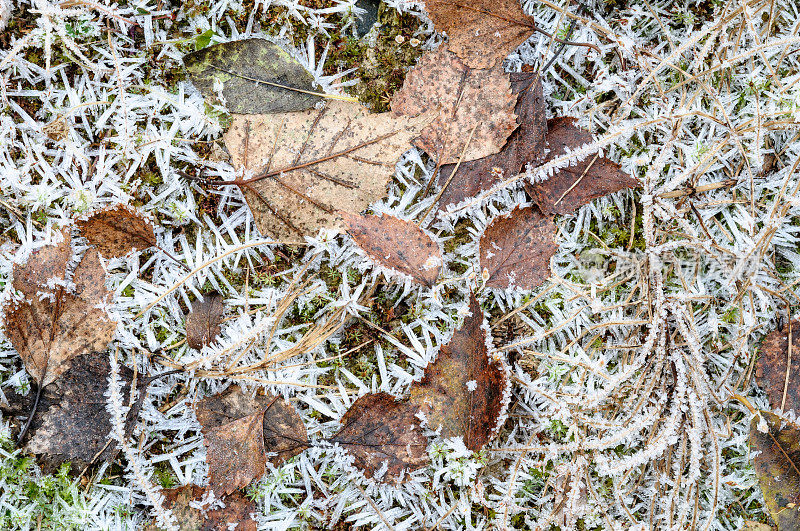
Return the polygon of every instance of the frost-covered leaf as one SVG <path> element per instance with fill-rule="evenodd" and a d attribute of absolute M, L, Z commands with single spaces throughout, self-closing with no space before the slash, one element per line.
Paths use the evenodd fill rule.
<path fill-rule="evenodd" d="M 179 531 L 227 531 L 231 529 L 238 531 L 256 531 L 257 523 L 254 517 L 258 513 L 255 503 L 242 493 L 235 492 L 223 498 L 224 507 L 211 509 L 211 505 L 204 497 L 207 491 L 202 487 L 195 485 L 186 485 L 181 487 L 170 489 L 165 489 L 161 491 L 165 498 L 162 506 L 171 510 L 177 521 Z M 149 526 L 146 531 L 155 531 L 160 528 L 156 526 Z"/>
<path fill-rule="evenodd" d="M 450 49 L 469 66 L 473 68 L 487 68 L 501 62 L 533 33 L 534 20 L 525 14 L 521 7 L 520 0 L 474 0 L 468 2 L 464 0 L 425 0 L 425 7 L 438 32 L 447 32 Z"/>
<path fill-rule="evenodd" d="M 366 35 L 378 20 L 379 9 L 380 5 L 380 0 L 356 0 L 355 6 L 358 8 L 363 9 L 365 12 L 356 17 L 356 32 L 361 36 Z"/>
<path fill-rule="evenodd" d="M 358 245 L 373 260 L 385 267 L 409 276 L 425 286 L 432 287 L 438 277 L 442 263 L 441 249 L 429 234 L 412 222 L 387 215 L 375 216 L 366 216 L 343 213 L 342 217 L 347 225 L 347 231 Z"/>
<path fill-rule="evenodd" d="M 489 356 L 487 345 L 487 327 L 479 301 L 471 293 L 469 309 L 470 313 L 448 343 L 442 347 L 435 361 L 429 364 L 421 381 L 413 384 L 410 391 L 410 402 L 418 407 L 423 413 L 430 429 L 441 429 L 441 437 L 462 437 L 466 447 L 476 452 L 495 436 L 505 420 L 510 383 L 506 364 L 502 358 Z"/>
<path fill-rule="evenodd" d="M 595 199 L 621 190 L 640 186 L 639 181 L 621 170 L 619 165 L 601 156 L 590 156 L 582 161 L 557 171 L 545 181 L 534 183 L 525 182 L 525 189 L 543 213 L 570 214 L 581 206 Z M 562 117 L 549 120 L 546 140 L 549 151 L 545 163 L 593 141 L 591 133 L 575 126 L 575 118 Z"/>
<path fill-rule="evenodd" d="M 766 423 L 767 431 L 761 432 L 758 427 L 761 420 L 757 414 L 751 422 L 750 441 L 753 448 L 762 452 L 754 458 L 754 467 L 769 511 L 779 530 L 800 530 L 800 426 L 784 421 L 773 413 L 761 411 L 760 415 Z"/>
<path fill-rule="evenodd" d="M 520 173 L 528 162 L 535 166 L 544 161 L 544 141 L 547 130 L 547 121 L 541 83 L 532 84 L 538 74 L 532 72 L 510 73 L 511 84 L 513 92 L 518 97 L 515 109 L 519 126 L 512 133 L 503 147 L 498 153 L 472 161 L 461 162 L 455 175 L 451 177 L 456 164 L 445 164 L 440 169 L 438 182 L 441 187 L 446 185 L 439 202 L 440 208 L 459 203 L 488 189 L 503 179 Z"/>
<path fill-rule="evenodd" d="M 264 473 L 267 459 L 266 451 L 270 453 L 270 461 L 277 465 L 308 448 L 308 439 L 305 427 L 296 412 L 281 397 L 269 395 L 252 397 L 243 393 L 240 388 L 234 387 L 224 392 L 197 402 L 196 414 L 205 438 L 210 485 L 217 495 L 226 495 L 249 484 Z"/>
<path fill-rule="evenodd" d="M 319 92 L 314 86 L 313 76 L 295 59 L 278 45 L 258 37 L 210 46 L 184 56 L 183 60 L 191 81 L 207 98 L 217 96 L 215 85 L 222 86 L 222 95 L 230 112 L 243 114 L 278 113 L 311 109 L 322 97 L 305 92 Z"/>
<path fill-rule="evenodd" d="M 550 275 L 550 259 L 559 247 L 555 242 L 556 227 L 552 220 L 533 207 L 521 208 L 517 207 L 509 215 L 496 217 L 481 236 L 479 247 L 480 264 L 482 271 L 487 271 L 486 286 L 501 289 L 516 288 L 531 290 L 542 284 Z"/>
<path fill-rule="evenodd" d="M 435 157 L 441 164 L 456 163 L 464 152 L 463 161 L 469 161 L 488 156 L 500 151 L 517 125 L 514 110 L 517 97 L 512 94 L 509 76 L 499 65 L 485 69 L 473 69 L 466 66 L 443 44 L 435 51 L 424 54 L 409 72 L 402 87 L 394 96 L 391 103 L 392 111 L 398 115 L 417 116 L 424 112 L 435 111 L 435 119 L 426 127 L 415 141 L 415 145 Z M 475 129 L 466 151 L 463 151 L 473 129 Z"/>
<path fill-rule="evenodd" d="M 115 334 L 116 324 L 102 306 L 111 303 L 112 292 L 105 288 L 105 272 L 95 249 L 88 250 L 74 272 L 71 285 L 53 284 L 48 279 L 64 279 L 66 272 L 65 258 L 70 241 L 66 239 L 52 250 L 49 245 L 35 253 L 24 266 L 15 267 L 14 288 L 22 292 L 24 299 L 13 303 L 6 309 L 5 332 L 25 364 L 27 370 L 40 386 L 46 386 L 51 383 L 67 369 L 69 360 L 80 354 L 97 350 L 104 350 Z"/>
<path fill-rule="evenodd" d="M 354 464 L 369 478 L 381 473 L 380 480 L 399 482 L 405 470 L 412 471 L 426 464 L 428 460 L 426 449 L 427 440 L 420 426 L 420 420 L 415 416 L 419 409 L 407 401 L 396 400 L 392 395 L 382 392 L 362 396 L 357 399 L 341 418 L 342 427 L 330 440 L 343 446 L 354 458 Z"/>
<path fill-rule="evenodd" d="M 92 213 L 87 219 L 76 220 L 76 224 L 80 229 L 82 234 L 91 244 L 95 246 L 105 258 L 121 257 L 126 255 L 132 251 L 145 249 L 157 245 L 153 224 L 130 208 L 121 204 Z"/>
<path fill-rule="evenodd" d="M 769 401 L 770 407 L 774 409 L 793 410 L 796 414 L 800 414 L 800 321 L 794 319 L 781 330 L 774 330 L 765 337 L 756 366 L 756 377 L 758 385 L 763 388 Z M 791 357 L 789 350 L 789 337 L 791 331 L 792 340 Z"/>
<path fill-rule="evenodd" d="M 195 301 L 186 319 L 186 337 L 187 343 L 191 348 L 198 349 L 213 341 L 220 332 L 223 319 L 224 305 L 223 303 L 224 299 L 221 294 L 214 292 L 205 294 L 202 301 Z"/>
<path fill-rule="evenodd" d="M 357 104 L 330 100 L 324 109 L 290 113 L 248 116 L 235 115 L 231 126 L 225 135 L 225 142 L 235 166 L 253 171 L 256 176 L 232 182 L 240 186 L 261 232 L 283 241 L 303 243 L 305 235 L 315 235 L 321 227 L 341 228 L 340 210 L 356 214 L 386 194 L 386 186 L 393 176 L 397 161 L 430 118 L 426 114 L 415 118 L 395 117 L 391 113 L 371 114 Z"/>

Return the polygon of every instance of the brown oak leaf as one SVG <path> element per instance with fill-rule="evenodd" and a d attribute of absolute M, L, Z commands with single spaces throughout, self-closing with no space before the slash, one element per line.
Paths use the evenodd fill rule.
<path fill-rule="evenodd" d="M 383 266 L 397 271 L 428 287 L 432 287 L 438 277 L 442 263 L 441 249 L 431 236 L 415 224 L 389 215 L 366 216 L 343 213 L 342 216 L 347 225 L 347 231 L 358 245 L 373 260 Z"/>
<path fill-rule="evenodd" d="M 253 518 L 258 513 L 255 503 L 245 495 L 239 492 L 235 492 L 225 497 L 223 501 L 226 507 L 209 510 L 208 506 L 202 510 L 191 506 L 192 502 L 201 503 L 206 490 L 196 485 L 187 485 L 171 489 L 165 489 L 161 491 L 165 498 L 162 504 L 166 508 L 171 510 L 176 519 L 179 531 L 228 531 L 232 529 L 239 531 L 257 531 L 257 521 Z M 156 531 L 159 527 L 152 525 L 147 527 L 145 531 Z"/>
<path fill-rule="evenodd" d="M 233 121 L 224 138 L 235 168 L 251 170 L 255 176 L 215 184 L 235 184 L 241 187 L 260 232 L 288 243 L 304 243 L 304 235 L 315 235 L 321 227 L 342 228 L 339 210 L 357 214 L 385 194 L 399 157 L 411 147 L 410 142 L 431 118 L 427 114 L 412 118 L 395 116 L 390 113 L 371 114 L 358 104 L 330 100 L 322 110 L 259 115 L 233 115 Z"/>
<path fill-rule="evenodd" d="M 342 428 L 329 440 L 342 446 L 354 457 L 354 464 L 368 477 L 373 477 L 380 473 L 382 481 L 392 481 L 397 484 L 402 481 L 404 471 L 416 469 L 428 463 L 427 440 L 420 426 L 420 421 L 416 416 L 418 409 L 407 401 L 396 400 L 391 394 L 381 392 L 362 396 L 354 402 L 341 419 Z"/>
<path fill-rule="evenodd" d="M 486 229 L 480 239 L 479 246 L 480 265 L 486 279 L 486 286 L 499 289 L 518 288 L 530 290 L 542 284 L 550 275 L 549 261 L 551 256 L 557 251 L 558 246 L 555 242 L 556 226 L 550 218 L 543 215 L 533 207 L 521 208 L 517 207 L 509 215 L 496 217 Z"/>
<path fill-rule="evenodd" d="M 308 448 L 307 430 L 294 409 L 278 396 L 247 396 L 237 387 L 197 402 L 196 414 L 205 438 L 211 488 L 220 495 L 226 495 L 241 487 L 245 487 L 265 472 L 268 452 L 272 463 L 278 465 Z"/>
<path fill-rule="evenodd" d="M 570 214 L 583 205 L 595 199 L 621 190 L 640 186 L 639 181 L 621 170 L 620 165 L 600 156 L 589 156 L 584 160 L 555 172 L 547 180 L 535 183 L 525 182 L 525 189 L 542 212 L 550 214 Z M 549 150 L 547 162 L 567 153 L 567 148 L 574 150 L 593 141 L 591 133 L 575 126 L 575 118 L 562 117 L 548 120 L 547 146 Z"/>
<path fill-rule="evenodd" d="M 534 19 L 525 14 L 521 7 L 520 0 L 425 0 L 425 7 L 438 32 L 447 32 L 450 49 L 467 65 L 473 68 L 487 68 L 501 62 L 534 32 Z"/>
<path fill-rule="evenodd" d="M 13 287 L 24 294 L 24 300 L 12 303 L 6 312 L 5 321 L 6 333 L 25 364 L 26 368 L 39 386 L 44 387 L 51 383 L 67 369 L 69 360 L 80 354 L 97 350 L 104 350 L 115 333 L 116 325 L 102 305 L 110 303 L 112 292 L 105 288 L 105 272 L 95 249 L 88 250 L 76 268 L 72 278 L 73 286 L 68 288 L 61 283 L 52 284 L 51 279 L 64 279 L 66 274 L 66 263 L 63 257 L 71 255 L 68 237 L 54 249 L 47 246 L 34 253 L 23 266 L 15 267 Z"/>
<path fill-rule="evenodd" d="M 215 292 L 205 294 L 202 301 L 197 301 L 192 305 L 192 309 L 187 316 L 185 325 L 186 331 L 186 337 L 188 346 L 195 349 L 200 349 L 207 344 L 213 341 L 220 334 L 224 309 L 223 298 L 221 294 Z"/>
<path fill-rule="evenodd" d="M 426 419 L 427 426 L 432 429 L 441 429 L 441 437 L 462 437 L 467 448 L 477 452 L 497 434 L 505 418 L 509 388 L 508 370 L 503 359 L 489 356 L 486 342 L 487 334 L 483 327 L 484 315 L 477 298 L 472 294 L 470 298 L 469 315 L 447 344 L 442 346 L 436 360 L 427 367 L 423 379 L 412 385 L 410 392 L 410 402 L 421 409 Z"/>
<path fill-rule="evenodd" d="M 463 161 L 475 160 L 499 152 L 517 125 L 514 112 L 516 97 L 512 94 L 509 76 L 498 66 L 486 69 L 471 69 L 464 64 L 443 44 L 436 51 L 425 53 L 407 75 L 403 86 L 394 96 L 391 102 L 392 111 L 398 115 L 417 116 L 425 112 L 435 112 L 435 117 L 414 142 L 416 146 L 437 158 L 440 164 L 455 163 L 463 156 Z"/>
<path fill-rule="evenodd" d="M 138 213 L 125 205 L 119 204 L 93 213 L 85 219 L 80 219 L 76 221 L 82 235 L 86 237 L 90 244 L 94 245 L 104 257 L 108 258 L 124 256 L 133 251 L 145 249 L 157 245 L 153 224 Z"/>
<path fill-rule="evenodd" d="M 455 175 L 451 176 L 456 164 L 444 164 L 440 169 L 438 180 L 440 186 L 445 187 L 439 201 L 439 209 L 444 209 L 447 205 L 459 203 L 489 189 L 503 179 L 520 173 L 526 164 L 539 165 L 544 161 L 544 144 L 547 131 L 547 121 L 541 82 L 533 83 L 538 75 L 534 72 L 510 73 L 512 91 L 518 97 L 515 109 L 519 126 L 509 137 L 507 142 L 498 153 L 472 161 L 461 162 Z"/>
<path fill-rule="evenodd" d="M 771 409 L 787 411 L 791 410 L 800 415 L 800 320 L 793 320 L 780 330 L 775 330 L 768 334 L 764 339 L 756 367 L 756 378 L 759 386 L 765 390 Z M 792 342 L 791 357 L 789 350 L 789 338 L 791 332 Z M 786 392 L 784 401 L 784 388 Z"/>

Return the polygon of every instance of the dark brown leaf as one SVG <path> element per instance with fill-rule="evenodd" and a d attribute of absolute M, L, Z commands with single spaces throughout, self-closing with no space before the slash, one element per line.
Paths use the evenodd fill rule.
<path fill-rule="evenodd" d="M 195 485 L 187 485 L 178 488 L 161 490 L 165 497 L 163 506 L 171 510 L 177 521 L 179 531 L 229 531 L 233 528 L 237 531 L 256 531 L 257 523 L 254 517 L 258 512 L 254 502 L 238 491 L 226 496 L 223 501 L 226 507 L 219 509 L 210 510 L 204 507 L 205 512 L 191 506 L 190 502 L 199 502 L 203 499 L 206 489 Z M 155 531 L 158 526 L 148 526 L 145 531 Z"/>
<path fill-rule="evenodd" d="M 91 244 L 95 246 L 105 258 L 122 257 L 135 250 L 141 250 L 154 246 L 157 242 L 152 224 L 135 211 L 122 204 L 117 205 L 95 212 L 85 219 L 76 221 L 76 225 L 80 228 L 82 234 Z"/>
<path fill-rule="evenodd" d="M 271 453 L 270 461 L 277 465 L 308 448 L 308 439 L 305 427 L 294 409 L 277 396 L 261 396 L 251 397 L 244 394 L 238 387 L 199 401 L 196 407 L 196 414 L 205 438 L 211 488 L 219 495 L 226 495 L 249 484 L 265 472 L 267 458 L 264 451 Z"/>
<path fill-rule="evenodd" d="M 25 294 L 25 300 L 15 302 L 7 309 L 5 327 L 6 333 L 25 364 L 27 370 L 40 386 L 46 386 L 51 383 L 67 369 L 69 360 L 80 354 L 105 349 L 115 332 L 116 324 L 101 306 L 111 302 L 112 292 L 105 288 L 105 272 L 95 249 L 88 250 L 73 273 L 74 289 L 69 290 L 62 285 L 55 285 L 43 299 L 38 293 L 40 287 L 48 283 L 48 278 L 63 278 L 65 273 L 61 268 L 65 251 L 61 249 L 49 249 L 45 246 L 43 254 L 35 254 L 25 265 L 15 269 L 14 288 Z M 69 246 L 68 239 L 58 246 Z"/>
<path fill-rule="evenodd" d="M 221 294 L 214 292 L 203 295 L 203 301 L 195 301 L 186 319 L 186 337 L 188 346 L 195 349 L 200 349 L 204 346 L 212 342 L 220 333 L 224 309 L 223 298 Z"/>
<path fill-rule="evenodd" d="M 417 116 L 425 112 L 435 111 L 435 118 L 422 132 L 415 141 L 415 145 L 436 157 L 440 164 L 456 163 L 464 152 L 463 161 L 475 160 L 499 152 L 517 125 L 514 110 L 516 98 L 512 93 L 509 77 L 499 65 L 489 69 L 471 69 L 465 65 L 443 44 L 435 51 L 424 54 L 409 72 L 401 89 L 394 96 L 391 103 L 392 110 L 396 115 Z M 464 151 L 473 128 L 472 138 Z"/>
<path fill-rule="evenodd" d="M 431 430 L 441 428 L 441 437 L 462 437 L 467 448 L 477 452 L 496 435 L 505 418 L 510 384 L 506 365 L 503 359 L 490 357 L 486 344 L 487 336 L 483 327 L 484 316 L 479 303 L 473 294 L 470 298 L 469 314 L 462 325 L 454 334 L 450 342 L 442 347 L 435 361 L 428 366 L 421 381 L 412 385 L 410 393 L 410 402 L 421 409 Z"/>
<path fill-rule="evenodd" d="M 441 249 L 431 236 L 412 222 L 381 214 L 380 216 L 366 216 L 341 213 L 347 227 L 347 231 L 362 250 L 374 261 L 383 266 L 409 276 L 418 282 L 428 287 L 432 287 L 438 277 L 442 263 Z"/>
<path fill-rule="evenodd" d="M 480 265 L 486 277 L 486 286 L 501 289 L 517 288 L 531 290 L 542 284 L 550 275 L 549 260 L 559 247 L 555 242 L 556 226 L 550 218 L 543 215 L 533 207 L 521 208 L 517 207 L 507 216 L 496 217 L 486 229 L 480 239 L 479 248 Z"/>
<path fill-rule="evenodd" d="M 62 239 L 60 243 L 47 245 L 41 247 L 32 253 L 24 264 L 13 264 L 14 288 L 20 291 L 28 298 L 34 297 L 39 292 L 53 293 L 64 280 L 67 273 L 67 265 L 72 256 L 71 237 L 69 229 L 64 229 L 61 233 Z"/>
<path fill-rule="evenodd" d="M 784 411 L 793 410 L 796 414 L 800 414 L 800 321 L 794 319 L 781 330 L 774 330 L 765 337 L 756 366 L 756 377 L 758 385 L 765 390 L 771 408 Z M 791 356 L 789 350 L 789 338 L 791 332 L 792 343 Z M 784 388 L 786 392 L 784 404 Z"/>
<path fill-rule="evenodd" d="M 368 478 L 386 470 L 380 480 L 400 483 L 405 470 L 414 470 L 426 464 L 428 460 L 426 449 L 427 441 L 420 426 L 420 420 L 415 416 L 418 409 L 407 402 L 397 400 L 391 395 L 384 392 L 365 395 L 357 399 L 343 416 L 341 420 L 342 427 L 330 440 L 341 445 L 355 458 L 354 463 Z"/>
<path fill-rule="evenodd" d="M 761 411 L 760 413 L 767 425 L 767 433 L 758 430 L 759 414 L 751 421 L 750 442 L 754 449 L 760 450 L 760 454 L 754 458 L 754 467 L 769 511 L 779 530 L 800 530 L 800 426 L 784 421 L 772 413 Z"/>
<path fill-rule="evenodd" d="M 528 162 L 535 166 L 544 162 L 544 144 L 547 131 L 547 121 L 541 83 L 532 84 L 538 74 L 532 72 L 510 73 L 512 91 L 518 97 L 515 109 L 519 126 L 511 135 L 505 145 L 498 153 L 472 161 L 463 162 L 459 165 L 458 172 L 449 180 L 456 164 L 445 164 L 440 169 L 438 181 L 440 186 L 446 186 L 439 201 L 440 210 L 448 205 L 457 204 L 490 188 L 503 179 L 520 173 Z"/>
<path fill-rule="evenodd" d="M 525 189 L 542 212 L 549 214 L 570 214 L 583 205 L 595 199 L 621 190 L 640 186 L 639 181 L 622 171 L 619 165 L 603 157 L 597 156 L 589 156 L 584 160 L 564 169 L 557 171 L 546 180 L 538 183 L 525 183 Z M 574 118 L 563 117 L 548 120 L 547 146 L 549 150 L 547 162 L 567 153 L 567 148 L 574 149 L 593 142 L 592 134 L 577 127 Z"/>
<path fill-rule="evenodd" d="M 520 0 L 425 0 L 425 7 L 438 32 L 447 32 L 449 47 L 469 66 L 475 68 L 486 68 L 501 62 L 533 33 L 534 20 L 525 14 L 521 7 Z"/>

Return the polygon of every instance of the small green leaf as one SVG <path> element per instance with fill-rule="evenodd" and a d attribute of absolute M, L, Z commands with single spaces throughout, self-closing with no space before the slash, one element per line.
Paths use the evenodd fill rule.
<path fill-rule="evenodd" d="M 195 37 L 195 50 L 201 50 L 209 46 L 211 40 L 215 34 L 214 29 L 210 29 Z"/>

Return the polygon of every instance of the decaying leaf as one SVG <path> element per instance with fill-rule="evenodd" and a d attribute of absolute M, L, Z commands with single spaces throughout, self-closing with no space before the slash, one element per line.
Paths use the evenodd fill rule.
<path fill-rule="evenodd" d="M 329 440 L 342 446 L 354 457 L 354 464 L 368 477 L 379 475 L 381 480 L 399 483 L 402 479 L 404 470 L 412 471 L 426 464 L 428 460 L 426 449 L 427 440 L 420 426 L 420 421 L 416 416 L 418 409 L 407 401 L 400 401 L 385 392 L 363 395 L 355 401 L 341 419 L 342 428 Z"/>
<path fill-rule="evenodd" d="M 146 249 L 157 244 L 153 225 L 138 213 L 123 204 L 119 204 L 93 213 L 88 218 L 76 221 L 76 225 L 80 228 L 81 234 L 87 238 L 90 244 L 94 245 L 104 257 L 108 258 L 125 256 L 132 251 Z"/>
<path fill-rule="evenodd" d="M 222 95 L 230 112 L 242 114 L 275 113 L 306 110 L 312 108 L 322 97 L 305 92 L 318 92 L 314 85 L 313 76 L 296 60 L 278 45 L 257 37 L 213 45 L 186 55 L 183 60 L 191 82 L 207 97 L 216 97 L 215 83 L 222 86 Z"/>
<path fill-rule="evenodd" d="M 500 151 L 517 125 L 514 112 L 516 97 L 512 94 L 509 76 L 498 66 L 486 69 L 471 69 L 465 65 L 443 44 L 435 51 L 424 54 L 409 72 L 401 89 L 394 96 L 391 102 L 392 111 L 397 115 L 417 116 L 424 112 L 435 111 L 435 119 L 426 127 L 414 144 L 436 158 L 440 164 L 456 163 L 464 152 L 463 161 L 469 161 L 488 156 Z"/>
<path fill-rule="evenodd" d="M 543 215 L 536 209 L 532 207 L 521 208 L 517 207 L 507 216 L 500 216 L 494 219 L 484 232 L 479 243 L 480 265 L 486 279 L 486 286 L 503 289 L 516 288 L 530 290 L 540 286 L 550 275 L 549 259 L 557 251 L 558 246 L 555 242 L 556 226 L 550 218 Z"/>
<path fill-rule="evenodd" d="M 757 428 L 761 419 L 757 414 L 751 422 L 750 442 L 753 447 L 761 452 L 754 460 L 754 467 L 769 511 L 779 530 L 800 530 L 800 426 L 782 420 L 773 413 L 761 411 L 760 415 L 767 424 L 767 430 L 764 434 Z"/>
<path fill-rule="evenodd" d="M 46 386 L 51 383 L 67 369 L 69 360 L 80 354 L 97 350 L 104 350 L 116 331 L 116 324 L 102 306 L 111 302 L 112 292 L 104 288 L 105 272 L 95 249 L 88 250 L 75 270 L 72 279 L 73 285 L 69 290 L 63 283 L 66 273 L 66 257 L 71 256 L 70 243 L 67 237 L 63 242 L 54 246 L 46 246 L 35 252 L 23 266 L 15 267 L 13 286 L 23 294 L 24 300 L 12 303 L 7 309 L 5 327 L 6 333 L 25 364 L 26 368 L 39 386 Z"/>
<path fill-rule="evenodd" d="M 400 155 L 410 148 L 410 140 L 418 135 L 430 118 L 424 115 L 415 118 L 395 117 L 391 113 L 371 114 L 357 104 L 330 100 L 324 109 L 292 113 L 248 116 L 236 115 L 224 139 L 235 166 L 253 171 L 256 176 L 229 183 L 240 185 L 261 232 L 286 242 L 304 242 L 304 236 L 316 234 L 321 227 L 342 228 L 339 210 L 356 214 L 384 195 Z"/>
<path fill-rule="evenodd" d="M 499 63 L 529 37 L 533 33 L 534 20 L 525 14 L 521 7 L 520 0 L 431 0 L 425 0 L 425 7 L 438 32 L 447 32 L 450 49 L 467 65 L 473 68 L 487 68 Z"/>
<path fill-rule="evenodd" d="M 438 277 L 442 263 L 441 249 L 431 236 L 415 224 L 395 217 L 386 215 L 376 216 L 366 216 L 343 213 L 342 217 L 347 225 L 347 231 L 371 259 L 383 266 L 409 276 L 416 281 L 428 287 L 432 287 Z"/>
<path fill-rule="evenodd" d="M 519 126 L 509 137 L 507 142 L 498 153 L 472 161 L 461 162 L 457 173 L 451 177 L 456 164 L 448 164 L 441 166 L 438 181 L 439 185 L 445 187 L 438 203 L 442 209 L 451 204 L 457 204 L 482 192 L 489 189 L 503 179 L 520 173 L 528 162 L 535 166 L 544 161 L 544 144 L 547 131 L 547 121 L 541 82 L 533 83 L 538 75 L 534 72 L 510 73 L 512 91 L 518 97 L 515 109 Z"/>
<path fill-rule="evenodd" d="M 641 186 L 637 180 L 621 170 L 618 164 L 598 155 L 588 157 L 582 161 L 556 172 L 544 181 L 536 183 L 525 183 L 525 189 L 542 212 L 550 214 L 570 214 L 581 206 L 595 199 L 621 190 Z M 592 134 L 575 126 L 575 118 L 563 117 L 548 120 L 547 146 L 549 150 L 547 162 L 567 153 L 567 147 L 571 150 L 593 142 Z"/>
<path fill-rule="evenodd" d="M 756 376 L 758 385 L 765 390 L 771 408 L 784 411 L 793 410 L 796 414 L 800 414 L 800 321 L 794 319 L 781 330 L 774 330 L 765 337 L 756 366 Z M 789 350 L 789 338 L 791 332 L 791 354 Z"/>
<path fill-rule="evenodd" d="M 186 319 L 186 337 L 188 346 L 195 349 L 200 349 L 207 344 L 213 341 L 220 334 L 224 309 L 223 298 L 221 294 L 215 292 L 205 294 L 202 301 L 195 301 Z"/>
<path fill-rule="evenodd" d="M 462 437 L 467 448 L 477 452 L 496 435 L 505 419 L 510 384 L 506 364 L 501 358 L 490 357 L 486 344 L 487 333 L 484 327 L 484 314 L 476 297 L 472 294 L 470 298 L 469 313 L 462 326 L 454 334 L 450 342 L 442 347 L 435 361 L 428 366 L 421 381 L 413 384 L 410 391 L 410 402 L 419 408 L 425 416 L 429 429 L 441 429 L 441 437 Z"/>
<path fill-rule="evenodd" d="M 171 510 L 177 521 L 179 531 L 229 531 L 233 528 L 237 531 L 255 531 L 258 527 L 254 516 L 258 512 L 255 503 L 245 495 L 239 492 L 235 492 L 225 497 L 223 501 L 226 507 L 209 510 L 210 507 L 203 506 L 203 511 L 189 504 L 201 504 L 204 500 L 205 489 L 196 485 L 187 485 L 178 488 L 161 490 L 165 498 L 162 506 Z M 156 531 L 158 526 L 148 526 L 145 531 Z"/>
<path fill-rule="evenodd" d="M 109 414 L 106 408 L 110 365 L 107 353 L 95 351 L 79 355 L 70 361 L 68 369 L 54 383 L 43 390 L 29 430 L 30 438 L 27 444 L 27 450 L 36 454 L 44 454 L 38 463 L 48 469 L 53 469 L 65 462 L 71 462 L 75 471 L 93 463 L 100 463 L 114 458 L 118 450 L 116 443 L 108 444 L 111 427 Z M 33 392 L 23 396 L 11 390 L 4 390 L 8 404 L 0 403 L 0 407 L 7 415 L 29 415 L 36 396 Z M 124 366 L 120 366 L 120 376 L 123 396 L 128 397 L 134 372 Z M 128 410 L 126 428 L 130 429 L 138 414 L 140 403 Z M 137 383 L 139 392 L 144 392 L 145 382 L 140 378 Z"/>
<path fill-rule="evenodd" d="M 306 429 L 297 413 L 281 397 L 260 395 L 255 397 L 247 396 L 237 387 L 197 402 L 196 414 L 205 438 L 211 488 L 219 495 L 227 495 L 237 489 L 248 485 L 265 472 L 268 451 L 270 461 L 277 465 L 308 448 L 308 438 Z"/>

